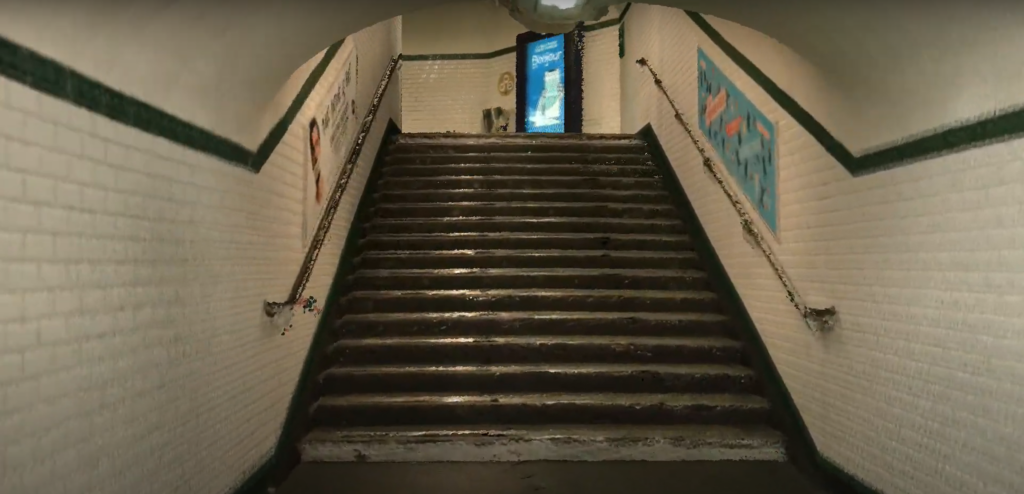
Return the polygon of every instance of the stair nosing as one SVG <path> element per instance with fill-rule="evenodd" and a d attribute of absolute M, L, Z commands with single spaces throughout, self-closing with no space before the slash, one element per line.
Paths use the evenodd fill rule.
<path fill-rule="evenodd" d="M 342 316 L 341 321 L 385 319 L 383 320 L 412 320 L 430 318 L 478 318 L 485 317 L 505 319 L 540 318 L 554 319 L 559 318 L 589 318 L 606 320 L 625 319 L 633 320 L 638 319 L 663 320 L 673 321 L 696 320 L 715 322 L 727 322 L 731 320 L 729 316 L 713 312 L 694 311 L 690 312 L 585 312 L 563 311 L 469 311 L 450 311 L 446 312 L 375 313 L 355 314 L 346 314 Z"/>
<path fill-rule="evenodd" d="M 437 176 L 389 177 L 382 177 L 381 182 L 396 180 L 415 181 L 432 180 L 469 180 L 474 179 L 509 180 L 513 179 L 522 180 L 623 180 L 661 181 L 656 177 L 631 177 L 609 176 L 555 176 L 533 175 L 435 175 Z"/>
<path fill-rule="evenodd" d="M 372 233 L 363 238 L 388 238 L 392 237 L 408 239 L 413 237 L 432 238 L 457 237 L 470 237 L 468 236 L 507 238 L 511 237 L 518 238 L 535 238 L 539 237 L 554 238 L 613 239 L 690 239 L 688 234 L 638 234 L 618 233 L 614 234 L 576 233 L 517 232 L 451 232 L 447 233 L 412 233 L 406 234 L 384 233 Z"/>
<path fill-rule="evenodd" d="M 689 296 L 694 299 L 704 299 L 708 300 L 718 298 L 717 293 L 709 290 L 632 290 L 628 289 L 618 290 L 596 289 L 446 289 L 411 290 L 397 289 L 395 290 L 357 290 L 349 293 L 348 297 L 360 296 L 365 298 L 371 294 L 379 296 L 426 295 L 459 295 L 463 294 L 529 296 L 570 296 L 574 295 L 589 296 L 597 296 L 601 295 L 612 296 L 635 295 L 647 298 L 677 298 L 683 296 Z"/>
<path fill-rule="evenodd" d="M 487 336 L 399 336 L 348 338 L 343 338 L 332 343 L 329 347 L 375 347 L 435 344 L 511 345 L 537 343 L 544 344 L 586 345 L 635 345 L 677 347 L 743 348 L 741 340 L 725 337 L 695 336 L 674 335 L 670 336 L 624 336 L 588 335 L 498 335 Z"/>
<path fill-rule="evenodd" d="M 335 365 L 323 371 L 321 377 L 345 375 L 364 375 L 387 374 L 393 375 L 430 373 L 435 375 L 450 374 L 466 375 L 483 374 L 547 373 L 553 375 L 602 375 L 644 372 L 681 375 L 712 375 L 751 376 L 755 374 L 751 368 L 738 364 L 694 363 L 643 363 L 639 362 L 614 364 L 574 363 L 547 362 L 542 364 L 530 363 L 514 363 L 479 365 L 475 364 L 439 364 L 367 365 Z"/>
<path fill-rule="evenodd" d="M 419 251 L 381 250 L 367 251 L 360 254 L 359 258 L 368 257 L 424 257 L 428 258 L 440 255 L 461 256 L 469 257 L 480 256 L 503 256 L 512 257 L 545 256 L 560 257 L 570 255 L 589 257 L 615 257 L 626 258 L 630 257 L 653 258 L 698 258 L 696 251 L 622 251 L 594 250 L 524 249 L 520 250 L 498 249 L 454 249 L 452 250 L 429 250 Z"/>
<path fill-rule="evenodd" d="M 625 202 L 585 202 L 581 201 L 575 202 L 543 201 L 462 201 L 450 202 L 439 201 L 433 202 L 386 203 L 376 205 L 375 208 L 395 208 L 399 209 L 407 208 L 442 207 L 464 206 L 469 207 L 521 207 L 525 206 L 544 207 L 602 207 L 656 209 L 677 209 L 674 205 L 670 204 L 631 203 Z"/>
<path fill-rule="evenodd" d="M 375 218 L 366 224 L 400 224 L 404 223 L 439 222 L 516 222 L 539 223 L 574 223 L 585 222 L 590 223 L 594 222 L 616 224 L 648 223 L 665 224 L 683 224 L 682 219 L 662 218 L 616 218 L 581 216 L 561 216 L 541 217 L 519 216 L 465 216 L 451 217 L 440 216 L 434 217 Z M 430 204 L 428 203 L 408 203 L 412 204 Z"/>
<path fill-rule="evenodd" d="M 627 275 L 648 277 L 669 276 L 700 278 L 707 278 L 707 273 L 701 270 L 691 269 L 651 269 L 587 268 L 414 268 L 410 269 L 359 269 L 350 276 L 357 277 L 407 276 L 439 275 L 448 276 L 516 275 L 523 276 L 566 275 L 586 276 L 611 275 Z"/>
<path fill-rule="evenodd" d="M 691 437 L 713 432 L 717 432 L 732 440 L 758 439 L 785 442 L 785 435 L 768 425 L 752 424 L 742 426 L 711 424 L 674 424 L 654 425 L 638 424 L 626 426 L 619 424 L 564 424 L 542 425 L 518 424 L 513 425 L 491 424 L 481 425 L 469 424 L 463 427 L 410 425 L 400 426 L 365 426 L 338 428 L 332 427 L 318 427 L 308 432 L 303 441 L 331 441 L 341 437 L 376 439 L 385 435 L 404 439 L 425 438 L 434 438 L 455 440 L 479 437 L 517 437 L 528 439 L 555 437 L 636 437 L 640 438 Z"/>
<path fill-rule="evenodd" d="M 386 405 L 410 405 L 425 404 L 455 406 L 501 404 L 535 405 L 557 403 L 681 406 L 726 406 L 730 405 L 765 409 L 770 408 L 770 403 L 766 398 L 750 393 L 549 393 L 483 393 L 473 394 L 440 392 L 436 393 L 421 393 L 367 393 L 343 395 L 324 395 L 318 401 L 316 406 L 347 406 L 365 404 Z"/>

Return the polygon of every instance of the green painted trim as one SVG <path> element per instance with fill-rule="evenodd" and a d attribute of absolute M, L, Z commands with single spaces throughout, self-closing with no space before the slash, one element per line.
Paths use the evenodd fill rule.
<path fill-rule="evenodd" d="M 778 424 L 785 432 L 790 445 L 789 450 L 791 460 L 815 480 L 826 485 L 833 494 L 879 494 L 822 456 L 818 450 L 810 433 L 744 303 L 717 253 L 691 203 L 652 125 L 648 124 L 635 134 L 647 144 L 652 159 L 681 214 L 697 253 L 704 263 L 710 281 L 718 293 L 723 296 L 723 302 L 736 321 L 736 328 L 745 345 L 749 363 L 763 382 L 765 393 L 772 404 Z"/>
<path fill-rule="evenodd" d="M 255 152 L 249 164 L 250 169 L 258 173 L 286 134 L 291 125 L 326 71 L 345 41 L 345 37 L 328 47 L 323 56 L 308 76 L 285 113 L 269 131 Z"/>
<path fill-rule="evenodd" d="M 149 134 L 166 139 L 191 149 L 213 156 L 257 174 L 284 136 L 299 111 L 306 101 L 344 41 L 339 41 L 331 46 L 306 80 L 284 115 L 269 132 L 255 152 L 241 144 L 184 120 L 163 110 L 102 83 L 55 60 L 0 36 L 0 75 L 35 90 Z"/>
<path fill-rule="evenodd" d="M 903 140 L 897 144 L 856 156 L 795 100 L 734 46 L 699 13 L 686 11 L 689 17 L 705 35 L 819 143 L 838 163 L 855 177 L 914 163 L 923 160 L 970 149 L 1024 135 L 1024 108 L 1019 108 L 991 115 Z"/>
<path fill-rule="evenodd" d="M 492 52 L 482 53 L 467 53 L 445 54 L 404 54 L 402 59 L 409 62 L 426 61 L 453 60 L 484 60 L 491 59 L 508 54 L 515 53 L 516 47 L 512 46 L 500 49 Z"/>
<path fill-rule="evenodd" d="M 401 60 L 410 62 L 427 61 L 468 60 L 486 60 L 495 58 L 504 55 L 515 53 L 517 47 L 513 46 L 509 46 L 495 51 L 483 53 L 464 53 L 442 54 L 404 54 Z M 614 26 L 620 25 L 623 21 L 632 4 L 628 2 L 617 18 L 610 19 L 589 25 L 584 25 L 581 31 L 589 32 Z"/>
<path fill-rule="evenodd" d="M 373 162 L 363 191 L 357 206 L 343 246 L 337 270 L 322 306 L 324 310 L 320 316 L 309 345 L 286 415 L 277 443 L 271 457 L 235 490 L 233 494 L 265 494 L 268 487 L 283 482 L 298 462 L 297 441 L 303 435 L 316 384 L 316 377 L 322 369 L 325 349 L 335 335 L 334 322 L 339 318 L 340 300 L 347 289 L 346 280 L 355 269 L 355 261 L 359 252 L 359 245 L 365 234 L 365 219 L 372 210 L 375 199 L 375 191 L 380 179 L 389 143 L 402 131 L 393 119 L 389 119 Z"/>
<path fill-rule="evenodd" d="M 0 75 L 33 89 L 147 133 L 161 137 L 198 151 L 215 156 L 235 165 L 247 168 L 253 153 L 245 146 L 190 123 L 167 112 L 110 87 L 59 62 L 4 37 L 0 37 Z"/>

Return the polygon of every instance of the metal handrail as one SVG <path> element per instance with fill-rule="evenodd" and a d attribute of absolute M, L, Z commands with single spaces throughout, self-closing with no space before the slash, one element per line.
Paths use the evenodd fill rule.
<path fill-rule="evenodd" d="M 393 75 L 400 62 L 400 56 L 392 57 L 383 74 L 359 129 L 354 142 L 336 182 L 333 187 L 324 212 L 319 221 L 313 238 L 288 297 L 285 302 L 276 302 L 264 301 L 264 312 L 268 317 L 273 318 L 292 307 L 300 300 L 307 285 L 318 257 L 332 225 L 343 195 L 346 190 L 361 152 Z"/>
<path fill-rule="evenodd" d="M 639 66 L 648 70 L 652 76 L 655 84 L 668 101 L 674 113 L 675 120 L 683 127 L 702 159 L 705 170 L 712 176 L 729 199 L 740 218 L 741 226 L 748 241 L 760 249 L 775 272 L 787 293 L 788 299 L 800 313 L 808 327 L 815 332 L 828 331 L 835 327 L 837 311 L 834 306 L 819 309 L 806 306 L 774 252 L 758 229 L 737 195 L 725 179 L 718 166 L 710 157 L 681 113 L 678 107 L 665 88 L 664 84 L 646 58 L 640 58 L 636 62 Z"/>

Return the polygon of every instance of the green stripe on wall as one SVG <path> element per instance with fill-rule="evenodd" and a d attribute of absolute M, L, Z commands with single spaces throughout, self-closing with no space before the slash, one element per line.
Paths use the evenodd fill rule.
<path fill-rule="evenodd" d="M 516 48 L 514 45 L 494 51 L 483 53 L 465 53 L 443 54 L 416 54 L 412 55 L 406 54 L 402 57 L 403 61 L 435 61 L 458 60 L 483 60 L 492 59 L 504 55 L 515 53 Z M 632 4 L 627 3 L 622 12 L 615 18 L 583 26 L 582 31 L 589 32 L 620 25 L 623 21 Z"/>
<path fill-rule="evenodd" d="M 310 74 L 284 115 L 269 132 L 255 152 L 239 143 L 196 125 L 102 83 L 55 60 L 0 36 L 0 75 L 38 91 L 136 129 L 171 141 L 194 150 L 211 155 L 253 172 L 258 173 L 282 138 L 344 41 L 333 44 Z"/>
<path fill-rule="evenodd" d="M 258 173 L 276 148 L 297 116 L 299 112 L 344 43 L 344 38 L 328 47 L 321 59 L 310 73 L 285 113 L 270 130 L 255 152 L 249 164 L 250 169 Z"/>
<path fill-rule="evenodd" d="M 904 140 L 897 144 L 856 156 L 806 110 L 734 46 L 699 13 L 686 11 L 687 15 L 709 39 L 800 125 L 842 166 L 853 175 L 859 176 L 914 163 L 923 159 L 945 155 L 1024 135 L 1024 109 L 1020 108 L 999 113 Z"/>

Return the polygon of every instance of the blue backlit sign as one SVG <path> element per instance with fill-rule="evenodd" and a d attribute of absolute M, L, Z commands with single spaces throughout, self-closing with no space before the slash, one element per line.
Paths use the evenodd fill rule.
<path fill-rule="evenodd" d="M 565 81 L 564 36 L 559 35 L 530 43 L 526 46 L 526 132 L 563 133 L 565 128 Z"/>

